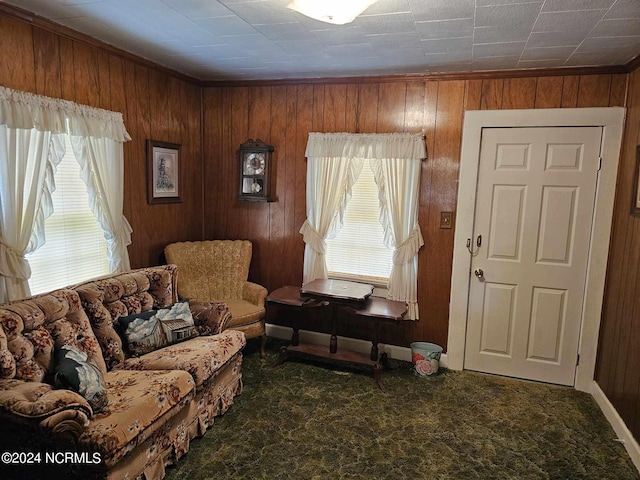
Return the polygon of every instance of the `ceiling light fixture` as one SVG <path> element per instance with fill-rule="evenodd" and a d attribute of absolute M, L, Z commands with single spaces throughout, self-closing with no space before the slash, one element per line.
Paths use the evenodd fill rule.
<path fill-rule="evenodd" d="M 359 15 L 370 6 L 379 0 L 294 0 L 286 7 L 304 15 L 323 22 L 341 25 L 346 24 L 351 22 Z"/>

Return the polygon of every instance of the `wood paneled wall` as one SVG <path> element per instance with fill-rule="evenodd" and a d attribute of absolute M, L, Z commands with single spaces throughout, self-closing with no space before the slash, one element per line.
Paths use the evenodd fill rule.
<path fill-rule="evenodd" d="M 596 380 L 636 438 L 640 440 L 640 296 L 638 292 L 640 285 L 640 217 L 630 215 L 635 178 L 637 174 L 636 165 L 636 149 L 640 142 L 640 69 L 629 75 L 626 124 L 619 169 L 614 220 L 607 275 L 606 288 L 600 334 Z"/>
<path fill-rule="evenodd" d="M 204 118 L 205 238 L 244 238 L 254 241 L 254 251 L 251 278 L 271 290 L 287 284 L 299 285 L 302 280 L 304 243 L 298 231 L 305 219 L 306 162 L 304 154 L 308 133 L 312 131 L 366 133 L 425 132 L 429 158 L 422 166 L 419 219 L 425 243 L 419 254 L 419 293 L 420 321 L 406 322 L 382 332 L 383 342 L 406 346 L 417 340 L 432 341 L 446 347 L 453 248 L 454 229 L 439 229 L 440 211 L 456 211 L 458 170 L 463 119 L 465 110 L 624 106 L 627 75 L 588 75 L 460 80 L 390 81 L 353 83 L 309 84 L 274 86 L 211 87 L 204 90 Z M 248 138 L 259 138 L 275 146 L 276 203 L 237 202 L 238 179 L 236 153 L 238 146 Z M 367 333 L 354 326 L 343 326 L 342 334 L 367 338 Z M 326 332 L 328 325 L 318 324 L 310 327 Z"/>
<path fill-rule="evenodd" d="M 162 252 L 165 245 L 174 241 L 201 238 L 203 217 L 202 189 L 201 112 L 201 87 L 179 79 L 91 44 L 52 32 L 16 18 L 0 14 L 0 47 L 4 53 L 0 57 L 0 85 L 15 89 L 73 101 L 78 103 L 123 113 L 125 125 L 133 140 L 124 144 L 125 163 L 124 212 L 133 229 L 132 243 L 129 248 L 132 268 L 159 264 L 164 261 Z M 153 139 L 182 145 L 180 156 L 182 172 L 182 204 L 148 205 L 146 198 L 146 139 Z"/>

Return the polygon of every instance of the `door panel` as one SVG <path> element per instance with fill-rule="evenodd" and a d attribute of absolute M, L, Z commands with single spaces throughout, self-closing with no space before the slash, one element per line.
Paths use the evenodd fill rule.
<path fill-rule="evenodd" d="M 481 371 L 569 385 L 573 385 L 574 380 L 599 160 L 601 127 L 559 128 L 483 128 L 478 178 L 474 235 L 482 235 L 481 246 L 472 260 L 472 270 L 481 269 L 484 275 L 473 276 L 470 283 L 465 368 Z"/>

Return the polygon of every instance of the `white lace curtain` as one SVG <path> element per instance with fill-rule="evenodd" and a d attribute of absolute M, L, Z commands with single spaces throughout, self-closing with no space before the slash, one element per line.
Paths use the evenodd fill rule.
<path fill-rule="evenodd" d="M 358 134 L 336 133 L 310 133 L 306 150 L 307 164 L 307 218 L 301 229 L 305 243 L 303 282 L 307 283 L 317 278 L 327 278 L 326 259 L 326 240 L 335 237 L 341 228 L 344 212 L 351 195 L 351 189 L 362 169 L 363 159 L 369 159 L 379 191 L 380 220 L 385 236 L 385 245 L 394 250 L 393 265 L 388 284 L 388 298 L 407 302 L 410 308 L 404 318 L 418 320 L 417 287 L 417 253 L 423 242 L 418 221 L 418 206 L 421 160 L 426 158 L 426 147 L 423 134 Z"/>
<path fill-rule="evenodd" d="M 69 101 L 41 96 L 0 87 L 0 303 L 29 295 L 28 279 L 32 273 L 25 255 L 34 251 L 44 243 L 44 221 L 53 211 L 51 194 L 55 189 L 54 173 L 64 154 L 64 141 L 62 135 L 71 134 L 76 156 L 83 170 L 83 179 L 87 185 L 92 211 L 104 231 L 109 247 L 111 268 L 114 272 L 129 269 L 129 260 L 126 248 L 130 241 L 131 228 L 122 213 L 122 198 L 123 142 L 131 139 L 124 126 L 121 114 L 76 104 Z"/>

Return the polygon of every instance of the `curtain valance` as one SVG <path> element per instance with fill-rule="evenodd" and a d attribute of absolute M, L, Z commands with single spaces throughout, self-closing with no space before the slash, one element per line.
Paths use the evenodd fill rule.
<path fill-rule="evenodd" d="M 423 134 L 407 134 L 401 133 L 379 134 L 324 133 L 311 132 L 309 136 L 305 154 L 306 158 L 336 158 L 340 157 L 376 159 L 422 159 L 427 158 L 425 139 Z"/>
<path fill-rule="evenodd" d="M 131 140 L 130 134 L 126 131 L 121 113 L 96 108 L 61 99 L 57 99 L 14 90 L 0 86 L 0 125 L 5 125 L 10 128 L 33 129 L 55 133 L 62 133 L 67 131 L 66 121 L 69 120 L 69 133 L 73 135 L 101 138 L 107 138 L 120 142 Z"/>

